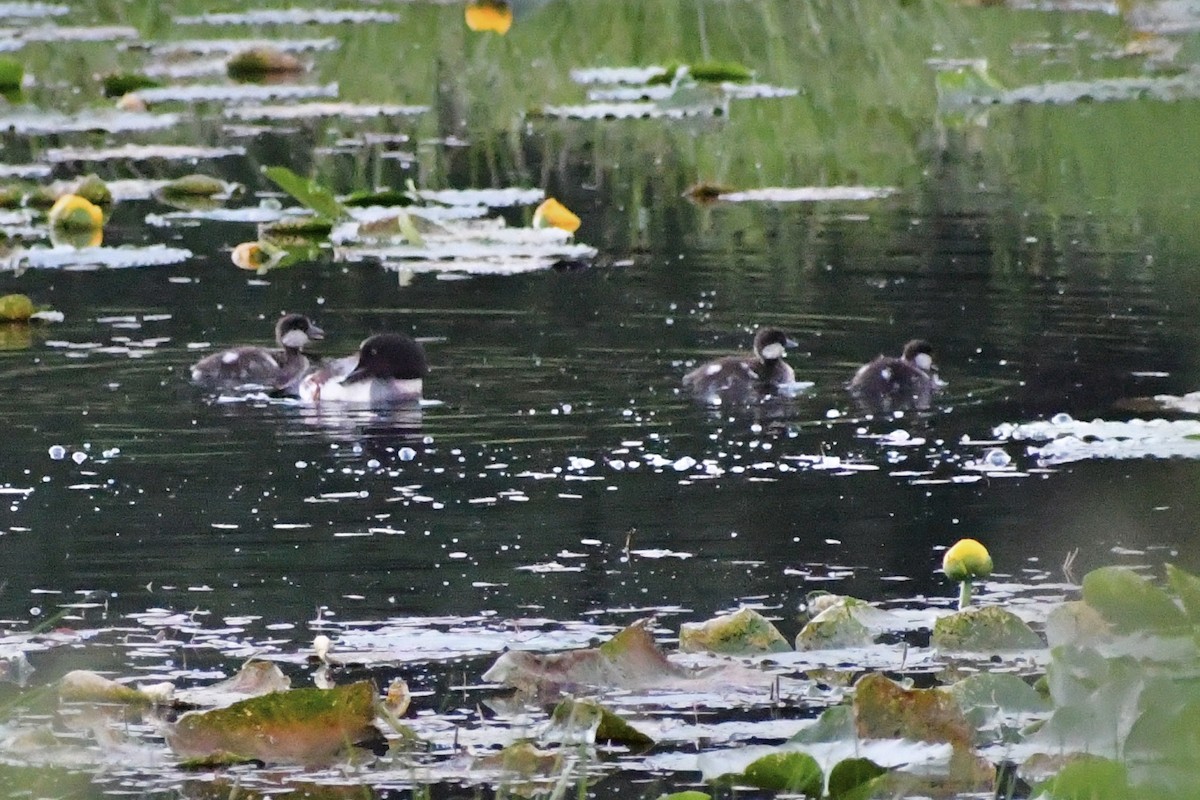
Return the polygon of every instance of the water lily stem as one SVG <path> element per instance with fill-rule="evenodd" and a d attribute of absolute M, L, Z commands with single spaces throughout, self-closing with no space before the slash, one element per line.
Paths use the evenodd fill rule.
<path fill-rule="evenodd" d="M 972 597 L 973 582 L 968 578 L 960 582 L 960 594 L 958 607 L 960 611 L 965 609 L 970 606 Z"/>

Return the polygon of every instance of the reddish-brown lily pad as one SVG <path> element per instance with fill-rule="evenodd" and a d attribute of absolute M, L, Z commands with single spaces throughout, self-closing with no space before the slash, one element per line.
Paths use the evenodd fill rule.
<path fill-rule="evenodd" d="M 217 754 L 230 754 L 236 757 L 274 763 L 320 764 L 329 762 L 351 745 L 362 741 L 377 732 L 373 724 L 377 691 L 371 682 L 362 681 L 345 686 L 328 689 L 303 688 L 274 693 L 241 701 L 225 708 L 185 714 L 168 734 L 168 743 L 177 754 L 190 758 L 205 758 Z"/>

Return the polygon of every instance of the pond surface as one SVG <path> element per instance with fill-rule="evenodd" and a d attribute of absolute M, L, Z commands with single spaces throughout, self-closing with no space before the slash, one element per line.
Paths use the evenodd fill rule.
<path fill-rule="evenodd" d="M 790 640 L 805 593 L 819 588 L 872 600 L 949 604 L 954 591 L 937 572 L 943 547 L 966 535 L 985 542 L 997 565 L 996 592 L 1062 583 L 1061 564 L 1076 550 L 1076 572 L 1109 563 L 1200 566 L 1195 461 L 1147 458 L 1046 464 L 994 428 L 1054 417 L 1129 419 L 1121 400 L 1199 388 L 1195 158 L 1178 142 L 1199 122 L 1193 101 L 939 106 L 932 59 L 986 58 L 1008 87 L 1146 74 L 1146 56 L 1120 54 L 1127 34 L 1105 9 L 1066 13 L 917 4 L 865 25 L 856 73 L 799 47 L 815 37 L 834 52 L 847 21 L 833 4 L 812 4 L 806 22 L 785 2 L 681 4 L 662 3 L 662 42 L 636 35 L 637 2 L 606 5 L 613 41 L 577 30 L 591 3 L 522 4 L 506 38 L 467 32 L 459 5 L 386 2 L 346 21 L 239 18 L 243 6 L 178 3 L 175 27 L 153 2 L 42 18 L 36 4 L 19 4 L 0 43 L 30 74 L 23 103 L 0 107 L 2 173 L 44 184 L 93 172 L 108 181 L 152 180 L 202 172 L 246 186 L 217 212 L 179 213 L 145 193 L 118 200 L 104 229 L 104 246 L 183 248 L 175 263 L 119 269 L 33 267 L 0 275 L 0 294 L 20 292 L 64 314 L 63 322 L 3 332 L 0 560 L 0 617 L 14 634 L 42 625 L 104 633 L 102 646 L 32 654 L 39 686 L 78 666 L 196 682 L 231 673 L 252 652 L 278 657 L 301 680 L 299 658 L 319 631 L 345 644 L 372 630 L 393 648 L 423 712 L 446 711 L 445 686 L 478 683 L 487 663 L 523 629 L 546 630 L 552 648 L 574 646 L 654 612 L 663 631 L 747 604 L 765 610 Z M 232 247 L 255 238 L 261 201 L 292 203 L 258 172 L 262 165 L 284 165 L 344 192 L 413 182 L 423 190 L 528 187 L 557 197 L 584 220 L 575 238 L 599 251 L 588 263 L 486 276 L 455 268 L 409 269 L 381 257 L 351 258 L 326 244 L 311 260 L 256 276 L 231 266 Z M 355 410 L 260 398 L 211 398 L 188 385 L 188 365 L 222 346 L 267 342 L 282 311 L 309 313 L 327 332 L 321 354 L 348 355 L 368 333 L 399 329 L 424 342 L 432 367 L 420 413 Z M 651 65 L 704 57 L 741 61 L 765 84 L 799 92 L 722 101 L 721 115 L 592 120 L 530 110 L 587 104 L 591 86 L 571 81 L 570 69 Z M 789 363 L 814 388 L 787 402 L 742 409 L 704 407 L 680 393 L 680 377 L 701 360 L 746 349 L 760 324 L 783 327 L 801 344 Z M 917 335 L 933 342 L 946 388 L 931 411 L 864 418 L 843 389 L 857 365 Z M 702 180 L 742 189 L 807 186 L 891 186 L 895 193 L 865 201 L 692 203 L 683 193 Z M 286 84 L 245 87 L 223 76 L 229 39 L 267 40 L 297 53 L 311 68 Z M 110 116 L 92 74 L 140 69 L 166 84 L 132 123 Z M 193 641 L 149 656 L 126 653 L 112 629 Z M 95 780 L 95 794 L 178 791 L 143 777 Z M 309 97 L 384 108 L 286 114 Z M 50 245 L 17 217 L 3 228 L 33 250 Z M 534 202 L 490 209 L 513 226 L 528 224 Z M 419 634 L 465 638 L 422 646 Z"/>

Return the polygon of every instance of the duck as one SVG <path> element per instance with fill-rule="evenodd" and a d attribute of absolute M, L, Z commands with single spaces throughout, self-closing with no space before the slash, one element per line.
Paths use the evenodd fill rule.
<path fill-rule="evenodd" d="M 304 351 L 312 341 L 324 339 L 324 331 L 306 315 L 291 313 L 282 316 L 274 326 L 279 350 L 255 346 L 241 346 L 224 350 L 205 357 L 192 366 L 190 372 L 192 382 L 209 390 L 254 386 L 284 394 L 295 395 L 301 378 L 313 367 Z"/>
<path fill-rule="evenodd" d="M 787 393 L 787 387 L 796 383 L 793 368 L 784 360 L 787 349 L 797 344 L 782 331 L 773 327 L 762 327 L 755 334 L 752 354 L 727 356 L 702 364 L 689 372 L 682 379 L 683 386 L 696 397 L 711 403 L 744 404 L 757 402 L 769 397 Z"/>
<path fill-rule="evenodd" d="M 887 412 L 910 409 L 925 410 L 930 407 L 933 395 L 943 386 L 936 376 L 936 368 L 933 361 L 933 348 L 925 339 L 913 339 L 906 343 L 899 358 L 881 355 L 860 367 L 846 387 L 864 409 L 874 412 Z"/>
<path fill-rule="evenodd" d="M 362 342 L 356 354 L 328 361 L 304 376 L 299 385 L 299 395 L 302 400 L 315 403 L 334 402 L 378 406 L 420 402 L 424 377 L 429 371 L 424 351 L 420 344 L 405 334 L 392 332 L 372 335 Z"/>

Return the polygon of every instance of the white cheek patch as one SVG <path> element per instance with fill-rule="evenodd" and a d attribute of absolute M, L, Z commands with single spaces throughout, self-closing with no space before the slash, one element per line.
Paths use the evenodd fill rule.
<path fill-rule="evenodd" d="M 221 355 L 221 362 L 224 364 L 232 364 L 239 360 L 239 354 L 235 351 L 227 351 Z"/>
<path fill-rule="evenodd" d="M 892 377 L 892 369 L 884 367 L 880 372 L 880 377 L 885 381 L 890 381 Z"/>
<path fill-rule="evenodd" d="M 931 355 L 927 353 L 918 353 L 913 360 L 913 361 L 916 366 L 923 371 L 929 371 L 933 364 L 933 360 Z"/>
<path fill-rule="evenodd" d="M 763 359 L 768 360 L 774 360 L 783 358 L 785 354 L 786 350 L 784 345 L 779 343 L 772 343 L 763 347 L 760 352 Z"/>
<path fill-rule="evenodd" d="M 717 374 L 721 372 L 722 366 L 718 364 L 712 364 L 706 368 L 705 373 L 708 376 L 712 376 Z"/>
<path fill-rule="evenodd" d="M 283 345 L 288 348 L 299 349 L 304 347 L 309 341 L 307 334 L 300 330 L 296 329 L 290 331 L 282 336 L 280 340 Z"/>

